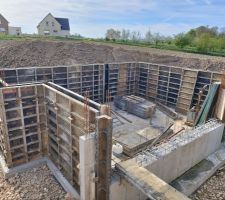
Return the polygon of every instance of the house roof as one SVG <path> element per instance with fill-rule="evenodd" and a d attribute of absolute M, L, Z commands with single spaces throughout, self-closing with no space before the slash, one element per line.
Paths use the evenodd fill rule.
<path fill-rule="evenodd" d="M 69 19 L 67 18 L 57 18 L 55 17 L 50 13 L 38 24 L 37 29 L 39 27 L 42 22 L 43 22 L 46 17 L 50 15 L 50 16 L 56 20 L 56 22 L 60 24 L 61 26 L 61 30 L 70 30 L 69 21 Z"/>
<path fill-rule="evenodd" d="M 4 19 L 5 21 L 9 23 L 7 19 L 1 14 L 0 13 L 0 17 Z"/>
<path fill-rule="evenodd" d="M 55 18 L 60 24 L 61 25 L 61 29 L 64 30 L 70 30 L 69 21 L 69 19 L 67 18 Z"/>

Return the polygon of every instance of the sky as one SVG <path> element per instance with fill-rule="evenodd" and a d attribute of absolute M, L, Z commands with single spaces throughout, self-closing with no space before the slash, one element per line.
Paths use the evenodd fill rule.
<path fill-rule="evenodd" d="M 21 26 L 23 33 L 37 33 L 37 25 L 48 13 L 52 13 L 56 17 L 69 18 L 71 31 L 71 34 L 78 33 L 86 37 L 96 38 L 99 37 L 104 37 L 107 29 L 112 28 L 121 30 L 122 29 L 129 29 L 133 31 L 140 31 L 144 35 L 146 31 L 150 29 L 154 33 L 159 33 L 168 36 L 188 31 L 189 29 L 197 27 L 201 25 L 207 25 L 212 26 L 225 27 L 225 0 L 0 0 L 0 13 L 10 22 L 10 26 Z"/>

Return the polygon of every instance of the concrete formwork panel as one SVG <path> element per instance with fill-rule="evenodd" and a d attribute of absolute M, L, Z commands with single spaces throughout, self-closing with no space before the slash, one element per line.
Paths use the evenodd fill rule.
<path fill-rule="evenodd" d="M 1 88 L 0 93 L 1 111 L 0 115 L 1 121 L 1 138 L 0 142 L 1 152 L 4 153 L 6 162 L 9 167 L 15 166 L 19 164 L 28 162 L 33 159 L 46 155 L 51 159 L 70 183 L 79 191 L 80 185 L 80 151 L 79 140 L 80 136 L 93 132 L 98 132 L 98 128 L 96 128 L 97 117 L 101 115 L 100 110 L 102 110 L 100 105 L 96 107 L 89 106 L 88 101 L 85 103 L 83 97 L 73 98 L 74 94 L 67 95 L 60 91 L 52 87 L 45 84 L 33 84 L 31 85 L 27 85 Z"/>
<path fill-rule="evenodd" d="M 200 71 L 191 69 L 175 67 L 150 63 L 138 62 L 125 62 L 121 63 L 99 64 L 82 65 L 68 66 L 40 67 L 9 69 L 1 69 L 0 73 L 5 81 L 10 84 L 42 82 L 46 82 L 51 81 L 70 90 L 83 95 L 88 91 L 91 99 L 101 103 L 105 101 L 106 90 L 109 90 L 112 98 L 116 95 L 120 95 L 135 94 L 154 101 L 159 101 L 164 104 L 176 109 L 176 111 L 185 114 L 190 107 L 195 105 L 199 91 L 205 84 L 209 84 L 216 81 L 220 81 L 221 77 L 221 74 L 217 72 Z M 201 102 L 202 103 L 208 91 L 206 91 Z M 108 66 L 107 70 L 104 66 Z"/>
<path fill-rule="evenodd" d="M 18 164 L 27 162 L 38 157 L 42 156 L 42 144 L 41 140 L 42 136 L 41 131 L 46 128 L 46 118 L 42 110 L 38 111 L 43 107 L 43 94 L 39 94 L 41 85 L 32 85 L 26 86 L 11 87 L 0 89 L 1 103 L 2 104 L 1 119 L 3 123 L 2 130 L 5 143 L 8 144 L 4 154 L 6 157 L 7 163 L 9 167 L 18 165 Z"/>

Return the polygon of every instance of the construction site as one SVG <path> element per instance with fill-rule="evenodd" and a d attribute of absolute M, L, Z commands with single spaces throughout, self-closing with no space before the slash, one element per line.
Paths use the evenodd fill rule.
<path fill-rule="evenodd" d="M 212 70 L 174 66 L 150 62 L 124 60 L 120 62 L 77 64 L 60 65 L 54 66 L 6 67 L 0 68 L 1 85 L 0 94 L 0 170 L 5 181 L 11 184 L 16 179 L 26 173 L 32 178 L 32 173 L 37 172 L 43 176 L 52 176 L 51 181 L 56 181 L 53 185 L 60 190 L 58 195 L 46 197 L 42 195 L 31 198 L 17 195 L 14 199 L 55 199 L 106 200 L 176 200 L 201 199 L 196 192 L 213 176 L 221 171 L 225 163 L 224 125 L 225 121 L 225 75 L 222 70 Z M 0 195 L 4 193 L 4 187 L 0 185 Z M 224 196 L 216 196 L 215 199 L 224 199 Z M 46 185 L 43 190 L 50 192 Z M 43 169 L 48 171 L 42 174 Z"/>

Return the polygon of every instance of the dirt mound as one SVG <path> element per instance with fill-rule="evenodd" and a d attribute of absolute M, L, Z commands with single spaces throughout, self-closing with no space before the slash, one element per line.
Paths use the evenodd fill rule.
<path fill-rule="evenodd" d="M 88 42 L 55 41 L 38 40 L 31 40 L 27 41 L 0 41 L 0 67 L 18 67 L 47 66 L 64 65 L 79 64 L 102 63 L 116 62 L 133 61 L 140 61 L 157 63 L 190 68 L 215 70 L 220 71 L 221 69 L 225 69 L 225 58 L 208 56 L 170 51 L 147 48 L 135 47 L 120 45 L 104 44 L 100 43 Z"/>

